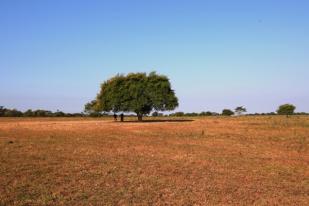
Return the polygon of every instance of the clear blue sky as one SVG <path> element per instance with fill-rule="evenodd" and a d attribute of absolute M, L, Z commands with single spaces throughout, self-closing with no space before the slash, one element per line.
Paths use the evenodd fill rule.
<path fill-rule="evenodd" d="M 118 73 L 124 73 L 142 71 L 148 72 L 153 70 L 169 76 L 180 102 L 180 107 L 176 110 L 186 112 L 207 110 L 220 111 L 224 108 L 234 108 L 241 105 L 246 106 L 249 112 L 270 112 L 275 110 L 279 104 L 292 103 L 298 107 L 298 111 L 309 111 L 309 0 L 251 0 L 219 0 L 205 1 L 157 0 L 141 1 L 112 0 L 108 1 L 30 0 L 0 0 L 0 105 L 21 110 L 39 108 L 53 110 L 59 109 L 68 112 L 81 112 L 86 102 L 94 98 L 99 89 L 100 83 Z"/>

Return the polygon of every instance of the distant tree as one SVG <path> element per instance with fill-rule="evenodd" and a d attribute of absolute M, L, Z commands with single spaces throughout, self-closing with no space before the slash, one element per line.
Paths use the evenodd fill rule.
<path fill-rule="evenodd" d="M 142 121 L 142 117 L 148 114 L 153 110 L 158 111 L 166 111 L 175 109 L 178 105 L 178 100 L 175 94 L 174 90 L 172 90 L 169 80 L 166 76 L 157 74 L 152 72 L 147 75 L 146 73 L 131 73 L 125 76 L 123 75 L 118 75 L 106 81 L 101 85 L 101 89 L 95 100 L 85 105 L 85 111 L 89 111 L 122 112 L 136 112 L 139 121 Z"/>
<path fill-rule="evenodd" d="M 309 115 L 308 113 L 304 112 L 298 112 L 300 113 L 295 113 L 293 114 L 300 115 Z"/>
<path fill-rule="evenodd" d="M 58 110 L 51 115 L 55 117 L 59 117 L 72 116 L 70 114 L 66 114 L 63 112 L 59 110 Z"/>
<path fill-rule="evenodd" d="M 152 113 L 152 116 L 155 117 L 160 117 L 164 116 L 163 113 L 160 113 L 156 111 Z"/>
<path fill-rule="evenodd" d="M 268 115 L 276 115 L 276 113 L 275 112 L 272 112 L 268 113 Z"/>
<path fill-rule="evenodd" d="M 30 109 L 29 109 L 25 112 L 24 112 L 23 116 L 26 117 L 33 117 L 34 115 L 33 111 Z"/>
<path fill-rule="evenodd" d="M 74 117 L 82 117 L 87 116 L 83 113 L 72 113 L 71 116 Z"/>
<path fill-rule="evenodd" d="M 183 112 L 174 112 L 176 113 L 172 113 L 168 116 L 173 116 L 180 117 L 185 116 L 185 113 Z"/>
<path fill-rule="evenodd" d="M 279 106 L 279 108 L 277 109 L 277 113 L 280 115 L 287 115 L 285 116 L 293 115 L 296 108 L 294 105 L 290 104 L 286 104 Z"/>
<path fill-rule="evenodd" d="M 49 117 L 53 116 L 53 113 L 51 111 L 39 109 L 34 111 L 33 112 L 34 116 L 39 117 Z"/>
<path fill-rule="evenodd" d="M 234 112 L 232 110 L 228 109 L 224 109 L 222 112 L 222 115 L 225 116 L 229 116 L 234 115 Z"/>
<path fill-rule="evenodd" d="M 1 106 L 0 107 L 0 117 L 3 117 L 7 109 L 5 107 Z"/>
<path fill-rule="evenodd" d="M 212 116 L 213 114 L 213 113 L 209 111 L 205 112 L 204 111 L 200 113 L 199 116 Z"/>
<path fill-rule="evenodd" d="M 191 117 L 198 116 L 200 114 L 193 112 L 191 113 L 185 113 L 185 116 L 190 116 Z"/>
<path fill-rule="evenodd" d="M 58 110 L 55 112 L 40 109 L 36 110 L 32 111 L 34 110 L 29 109 L 24 112 L 19 111 L 15 109 L 7 109 L 2 106 L 0 106 L 0 118 L 1 116 L 12 117 L 76 117 L 74 116 L 78 117 L 85 116 L 85 114 L 81 113 L 76 113 L 72 114 L 68 113 L 65 113 L 59 110 Z"/>
<path fill-rule="evenodd" d="M 104 115 L 100 112 L 92 112 L 88 114 L 90 115 L 88 116 L 93 117 L 101 117 Z"/>
<path fill-rule="evenodd" d="M 243 113 L 247 112 L 246 108 L 242 106 L 237 107 L 235 108 L 235 112 L 237 115 L 241 115 Z"/>
<path fill-rule="evenodd" d="M 6 109 L 5 113 L 4 114 L 5 117 L 20 117 L 24 114 L 22 112 L 15 109 Z"/>
<path fill-rule="evenodd" d="M 204 114 L 207 116 L 212 116 L 214 113 L 210 111 L 208 111 Z"/>

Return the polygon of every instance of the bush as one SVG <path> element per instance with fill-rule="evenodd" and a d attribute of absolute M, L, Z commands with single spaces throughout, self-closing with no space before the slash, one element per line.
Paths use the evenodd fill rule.
<path fill-rule="evenodd" d="M 228 109 L 224 109 L 222 112 L 222 115 L 225 116 L 230 116 L 234 115 L 234 112 L 232 110 Z"/>

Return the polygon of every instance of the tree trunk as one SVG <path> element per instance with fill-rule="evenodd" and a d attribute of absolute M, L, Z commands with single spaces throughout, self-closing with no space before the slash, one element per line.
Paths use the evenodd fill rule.
<path fill-rule="evenodd" d="M 138 120 L 138 121 L 142 121 L 142 116 L 143 118 L 142 114 L 137 114 Z"/>

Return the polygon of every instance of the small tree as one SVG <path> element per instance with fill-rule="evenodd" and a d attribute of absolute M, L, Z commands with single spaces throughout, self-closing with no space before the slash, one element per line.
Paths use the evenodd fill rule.
<path fill-rule="evenodd" d="M 286 104 L 279 106 L 279 108 L 277 109 L 277 113 L 280 115 L 286 115 L 288 117 L 289 115 L 293 115 L 296 108 L 294 105 L 290 104 Z"/>
<path fill-rule="evenodd" d="M 230 116 L 234 115 L 234 112 L 232 110 L 228 109 L 224 109 L 222 112 L 222 115 L 225 116 Z"/>
<path fill-rule="evenodd" d="M 26 117 L 33 117 L 34 115 L 32 110 L 30 109 L 29 109 L 25 112 L 24 112 L 23 116 Z"/>
<path fill-rule="evenodd" d="M 237 107 L 235 108 L 235 112 L 237 115 L 241 115 L 243 113 L 247 112 L 246 108 L 242 106 Z"/>

